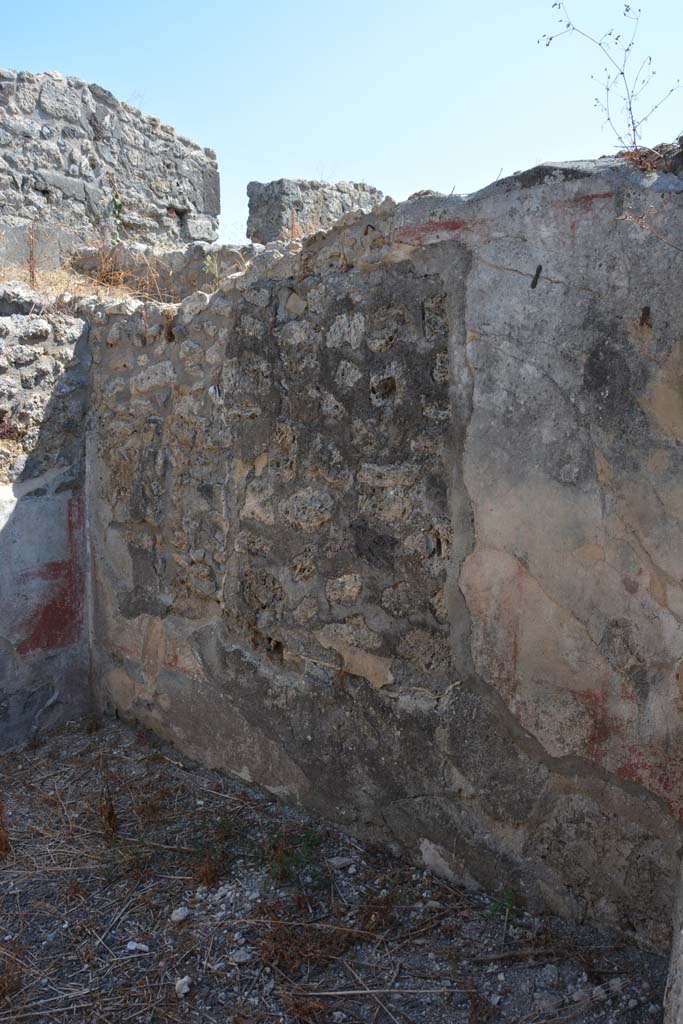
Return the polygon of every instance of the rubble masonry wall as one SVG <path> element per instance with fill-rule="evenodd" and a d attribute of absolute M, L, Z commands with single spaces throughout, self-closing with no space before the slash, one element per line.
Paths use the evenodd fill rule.
<path fill-rule="evenodd" d="M 608 159 L 591 164 L 536 168 L 467 199 L 431 196 L 382 207 L 304 244 L 301 253 L 264 252 L 213 295 L 197 293 L 175 307 L 131 302 L 90 311 L 93 370 L 88 470 L 96 672 L 100 700 L 167 736 L 192 757 L 237 773 L 344 825 L 398 844 L 460 884 L 510 888 L 530 904 L 617 925 L 659 945 L 668 940 L 683 808 L 681 757 L 683 642 L 681 324 L 678 247 L 683 243 L 682 181 L 673 175 L 646 176 Z"/>
<path fill-rule="evenodd" d="M 215 239 L 220 206 L 218 174 L 214 152 L 176 134 L 174 129 L 122 102 L 103 88 L 52 72 L 37 74 L 0 70 L 0 264 L 24 263 L 29 259 L 31 231 L 35 237 L 33 252 L 41 268 L 60 264 L 79 246 L 116 240 L 162 244 Z"/>

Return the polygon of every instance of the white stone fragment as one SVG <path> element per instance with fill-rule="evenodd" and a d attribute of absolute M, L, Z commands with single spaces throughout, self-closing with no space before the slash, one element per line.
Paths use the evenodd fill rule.
<path fill-rule="evenodd" d="M 186 920 L 190 916 L 191 912 L 187 906 L 181 906 L 171 911 L 170 920 L 174 923 L 180 923 Z"/>
<path fill-rule="evenodd" d="M 175 991 L 178 998 L 183 998 L 189 993 L 192 983 L 192 979 L 188 974 L 182 978 L 178 979 L 175 984 Z"/>

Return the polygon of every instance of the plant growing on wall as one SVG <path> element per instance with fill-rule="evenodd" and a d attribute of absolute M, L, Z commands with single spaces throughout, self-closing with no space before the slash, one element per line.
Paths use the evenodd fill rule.
<path fill-rule="evenodd" d="M 113 174 L 109 171 L 108 177 L 112 193 L 113 241 L 115 245 L 120 244 L 121 240 L 122 214 L 122 199 Z"/>
<path fill-rule="evenodd" d="M 218 255 L 214 252 L 206 254 L 203 265 L 205 273 L 210 276 L 213 291 L 217 291 L 220 286 L 220 269 Z"/>
<path fill-rule="evenodd" d="M 29 284 L 31 288 L 37 289 L 37 267 L 36 244 L 36 223 L 34 218 L 29 225 L 27 233 L 28 253 L 28 272 Z"/>
<path fill-rule="evenodd" d="M 612 131 L 619 147 L 639 165 L 647 161 L 647 154 L 658 156 L 657 152 L 641 145 L 641 133 L 643 126 L 679 86 L 678 81 L 653 102 L 650 89 L 656 74 L 651 56 L 639 53 L 636 43 L 641 11 L 626 4 L 623 10 L 625 25 L 623 33 L 611 28 L 601 35 L 592 35 L 574 22 L 563 0 L 556 0 L 551 7 L 558 13 L 560 28 L 556 33 L 543 35 L 538 41 L 547 47 L 565 35 L 579 36 L 599 51 L 606 62 L 601 74 L 590 77 L 601 85 L 601 93 L 593 101 Z"/>

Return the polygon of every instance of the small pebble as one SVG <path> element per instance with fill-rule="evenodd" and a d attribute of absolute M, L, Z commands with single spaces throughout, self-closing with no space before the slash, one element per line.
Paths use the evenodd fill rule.
<path fill-rule="evenodd" d="M 134 941 L 129 941 L 126 946 L 127 951 L 132 952 L 149 952 L 149 948 L 148 945 Z"/>
<path fill-rule="evenodd" d="M 191 988 L 192 980 L 190 976 L 185 976 L 177 980 L 175 984 L 175 991 L 178 998 L 182 998 L 188 994 Z"/>
<path fill-rule="evenodd" d="M 190 916 L 191 910 L 186 906 L 182 906 L 173 910 L 170 916 L 170 918 L 173 923 L 180 923 L 186 920 Z"/>
<path fill-rule="evenodd" d="M 230 955 L 231 962 L 238 964 L 243 964 L 249 962 L 252 958 L 252 953 L 244 946 L 233 951 Z"/>
<path fill-rule="evenodd" d="M 539 988 L 545 989 L 558 987 L 559 979 L 559 972 L 557 966 L 553 964 L 549 964 L 541 969 L 538 976 Z"/>
<path fill-rule="evenodd" d="M 561 1006 L 563 1001 L 560 994 L 552 992 L 540 992 L 535 995 L 534 1000 L 534 1004 L 537 1010 L 548 1012 L 556 1010 Z"/>

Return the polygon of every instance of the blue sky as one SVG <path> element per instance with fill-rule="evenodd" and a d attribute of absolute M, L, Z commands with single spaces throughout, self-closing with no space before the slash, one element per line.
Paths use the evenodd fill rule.
<path fill-rule="evenodd" d="M 368 181 L 399 200 L 422 188 L 469 193 L 496 178 L 547 159 L 561 160 L 613 152 L 614 140 L 592 103 L 599 86 L 590 77 L 604 66 L 599 54 L 576 37 L 560 39 L 548 49 L 536 43 L 540 35 L 555 28 L 557 16 L 548 0 L 457 0 L 317 0 L 256 0 L 245 2 L 198 0 L 117 0 L 116 4 L 34 0 L 28 5 L 1 0 L 0 66 L 35 71 L 52 69 L 93 81 L 217 151 L 222 182 L 222 238 L 227 241 L 244 237 L 247 181 L 291 177 Z M 652 54 L 657 72 L 653 96 L 678 78 L 683 34 L 683 4 L 670 0 L 648 0 L 643 8 L 637 45 L 644 55 Z M 621 4 L 600 0 L 570 0 L 569 8 L 576 22 L 595 32 L 623 24 Z M 655 143 L 683 133 L 683 91 L 676 93 L 649 123 L 644 140 Z"/>

